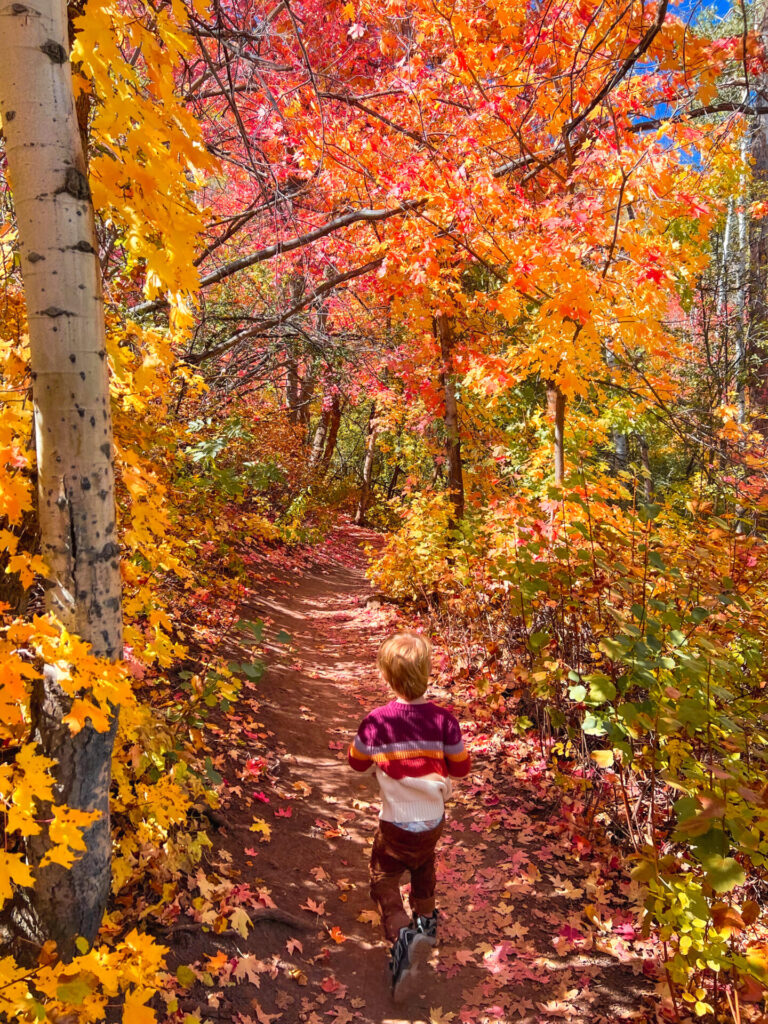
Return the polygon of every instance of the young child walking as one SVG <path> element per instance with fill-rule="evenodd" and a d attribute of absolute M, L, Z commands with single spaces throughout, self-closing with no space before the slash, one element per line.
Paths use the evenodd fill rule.
<path fill-rule="evenodd" d="M 390 963 L 392 993 L 399 1003 L 416 989 L 419 968 L 426 962 L 437 939 L 436 881 L 435 850 L 444 826 L 444 806 L 451 793 L 451 777 L 459 778 L 468 775 L 470 763 L 455 716 L 425 698 L 431 667 L 431 645 L 424 636 L 402 632 L 389 637 L 380 648 L 377 661 L 381 674 L 397 696 L 391 702 L 373 710 L 363 721 L 348 751 L 350 767 L 363 773 L 373 765 L 380 789 L 382 804 L 370 860 L 371 897 L 378 906 L 385 935 L 392 944 Z M 400 892 L 400 880 L 407 870 L 410 874 L 410 915 L 405 911 Z"/>

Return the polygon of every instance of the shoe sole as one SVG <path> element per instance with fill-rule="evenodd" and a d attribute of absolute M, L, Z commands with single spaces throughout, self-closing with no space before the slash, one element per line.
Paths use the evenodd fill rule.
<path fill-rule="evenodd" d="M 395 1003 L 402 1003 L 414 993 L 418 984 L 420 970 L 428 961 L 432 952 L 433 944 L 428 937 L 422 934 L 417 934 L 414 939 L 409 950 L 409 967 L 401 976 L 393 990 L 393 998 Z"/>

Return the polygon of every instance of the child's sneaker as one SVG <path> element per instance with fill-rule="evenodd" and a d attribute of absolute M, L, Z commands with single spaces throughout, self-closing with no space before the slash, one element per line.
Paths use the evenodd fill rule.
<path fill-rule="evenodd" d="M 413 914 L 412 923 L 412 927 L 427 937 L 433 946 L 437 944 L 437 929 L 439 913 L 436 908 L 431 915 L 427 916 Z"/>
<path fill-rule="evenodd" d="M 433 944 L 424 933 L 410 926 L 404 926 L 393 944 L 391 952 L 390 969 L 392 981 L 392 992 L 395 1003 L 400 1003 L 410 996 L 417 988 L 419 971 L 429 958 Z"/>

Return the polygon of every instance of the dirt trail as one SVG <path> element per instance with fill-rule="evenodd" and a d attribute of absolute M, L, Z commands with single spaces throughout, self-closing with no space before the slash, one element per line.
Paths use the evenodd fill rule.
<path fill-rule="evenodd" d="M 568 832 L 534 753 L 513 738 L 502 744 L 474 730 L 472 775 L 451 808 L 440 860 L 439 904 L 443 913 L 441 944 L 421 997 L 406 1009 L 394 1007 L 386 985 L 386 948 L 372 918 L 367 883 L 368 848 L 376 823 L 375 780 L 347 768 L 345 749 L 365 711 L 389 698 L 375 671 L 375 652 L 382 638 L 397 625 L 395 610 L 372 603 L 360 542 L 374 536 L 353 528 L 337 531 L 312 563 L 296 571 L 293 579 L 275 578 L 260 587 L 258 602 L 242 614 L 264 620 L 267 671 L 257 687 L 259 735 L 271 749 L 266 767 L 259 762 L 242 772 L 247 749 L 235 763 L 242 782 L 224 809 L 225 825 L 214 838 L 218 856 L 231 857 L 235 877 L 279 908 L 301 918 L 302 927 L 273 920 L 258 921 L 247 939 L 208 936 L 188 950 L 187 962 L 223 951 L 233 960 L 248 955 L 261 961 L 260 987 L 245 982 L 225 989 L 218 1013 L 203 1015 L 245 1022 L 360 1024 L 533 1022 L 641 1020 L 649 965 L 635 948 L 624 888 L 601 852 Z M 254 819 L 263 819 L 272 828 L 269 843 L 249 828 Z M 586 905 L 594 909 L 592 924 L 585 915 Z"/>

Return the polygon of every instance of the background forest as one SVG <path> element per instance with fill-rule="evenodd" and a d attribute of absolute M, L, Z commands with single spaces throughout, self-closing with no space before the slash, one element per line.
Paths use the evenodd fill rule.
<path fill-rule="evenodd" d="M 676 5 L 660 0 L 73 0 L 24 0 L 1 11 L 0 99 L 3 133 L 0 343 L 0 798 L 5 843 L 0 853 L 0 1020 L 202 1020 L 178 996 L 198 975 L 167 972 L 167 931 L 205 870 L 222 779 L 202 740 L 259 677 L 262 625 L 242 614 L 242 593 L 260 558 L 278 556 L 285 572 L 346 519 L 371 528 L 369 577 L 381 599 L 395 602 L 440 638 L 449 658 L 442 674 L 480 727 L 511 749 L 521 739 L 539 750 L 574 817 L 608 838 L 639 895 L 641 932 L 654 946 L 661 986 L 640 1019 L 762 1020 L 768 988 L 768 699 L 768 12 L 764 4 Z M 250 917 L 227 903 L 201 925 L 247 935 Z M 232 636 L 251 643 L 254 658 L 231 660 Z"/>

